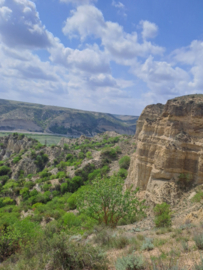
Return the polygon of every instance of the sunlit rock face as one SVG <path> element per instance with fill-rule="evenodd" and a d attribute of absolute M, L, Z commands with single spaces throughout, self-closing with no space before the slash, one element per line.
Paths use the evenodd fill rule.
<path fill-rule="evenodd" d="M 126 181 L 126 187 L 133 186 L 153 193 L 154 190 L 170 183 L 176 183 L 181 184 L 181 181 L 187 182 L 192 185 L 203 183 L 203 95 L 189 95 L 169 100 L 165 105 L 159 104 L 147 106 L 142 113 L 137 123 L 136 137 L 137 139 L 137 151 L 132 156 L 127 180 Z"/>

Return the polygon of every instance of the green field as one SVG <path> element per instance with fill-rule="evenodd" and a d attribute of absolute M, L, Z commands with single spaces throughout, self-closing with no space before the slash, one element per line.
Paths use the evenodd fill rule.
<path fill-rule="evenodd" d="M 40 134 L 36 134 L 20 133 L 23 134 L 28 137 L 31 138 L 38 140 L 41 144 L 45 144 L 46 143 L 47 145 L 58 144 L 61 139 L 63 136 L 47 135 Z M 0 132 L 0 137 L 7 136 L 13 133 L 14 132 Z"/>

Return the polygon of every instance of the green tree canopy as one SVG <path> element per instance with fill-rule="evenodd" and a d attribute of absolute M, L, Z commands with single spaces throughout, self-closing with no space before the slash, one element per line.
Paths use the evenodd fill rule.
<path fill-rule="evenodd" d="M 131 218 L 140 215 L 143 211 L 144 207 L 143 200 L 141 203 L 135 196 L 138 190 L 134 191 L 131 189 L 123 190 L 124 182 L 122 178 L 115 176 L 110 177 L 102 179 L 98 178 L 90 184 L 84 188 L 78 193 L 77 200 L 77 207 L 80 212 L 98 221 L 98 223 L 103 223 L 112 227 L 116 227 L 120 219 Z"/>

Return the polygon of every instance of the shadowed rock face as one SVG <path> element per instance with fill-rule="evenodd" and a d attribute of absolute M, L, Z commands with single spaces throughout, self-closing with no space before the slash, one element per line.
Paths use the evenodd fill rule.
<path fill-rule="evenodd" d="M 152 193 L 158 188 L 171 182 L 182 184 L 182 181 L 186 181 L 193 185 L 203 183 L 203 95 L 189 95 L 169 100 L 165 105 L 159 104 L 147 106 L 142 113 L 137 123 L 136 137 L 137 139 L 137 150 L 132 157 L 128 177 L 126 181 L 126 188 L 133 184 L 134 187 L 139 187 Z"/>

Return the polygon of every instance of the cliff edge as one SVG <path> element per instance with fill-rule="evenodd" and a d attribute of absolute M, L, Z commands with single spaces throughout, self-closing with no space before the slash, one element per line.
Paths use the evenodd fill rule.
<path fill-rule="evenodd" d="M 147 106 L 142 113 L 137 123 L 136 137 L 137 141 L 137 151 L 132 156 L 127 180 L 126 181 L 126 187 L 132 185 L 148 192 L 148 196 L 151 196 L 151 200 L 157 203 L 164 201 L 173 202 L 179 190 L 188 189 L 193 186 L 198 185 L 203 183 L 203 95 L 189 95 L 187 96 L 179 97 L 168 101 L 165 105 L 159 104 Z"/>

